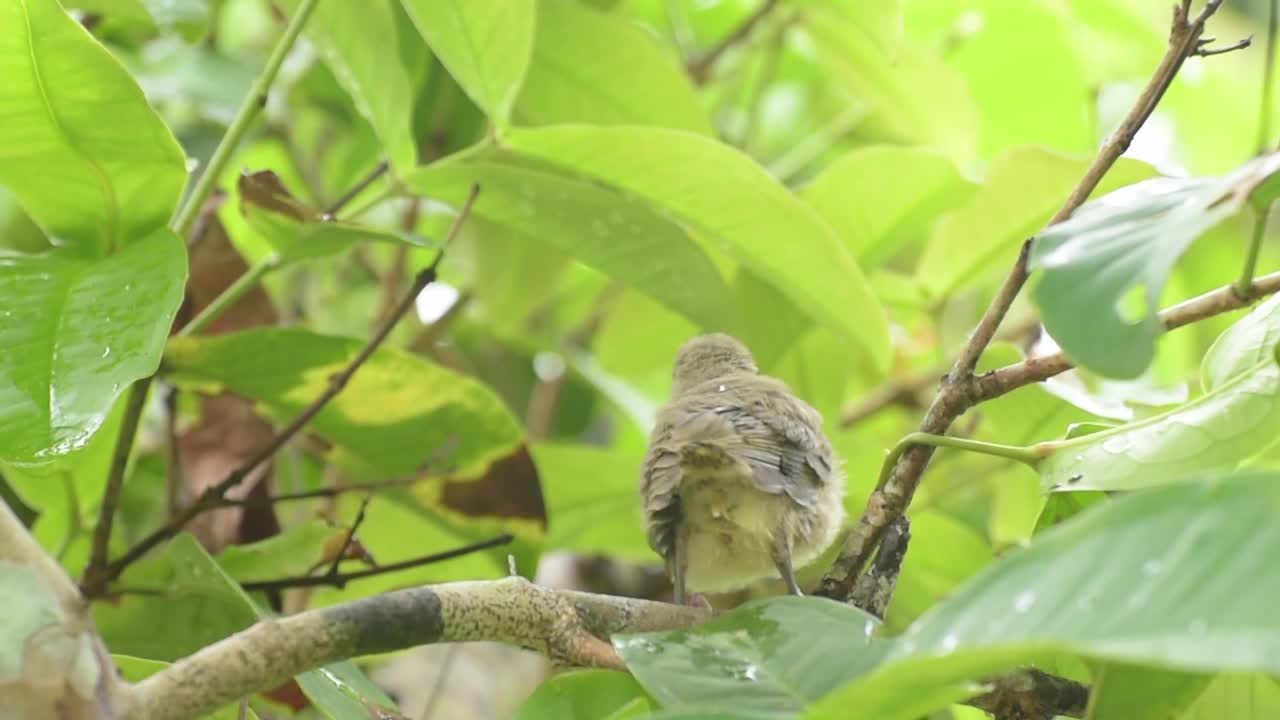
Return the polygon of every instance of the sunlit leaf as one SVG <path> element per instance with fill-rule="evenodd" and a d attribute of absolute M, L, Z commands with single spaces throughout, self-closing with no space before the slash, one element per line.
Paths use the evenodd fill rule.
<path fill-rule="evenodd" d="M 0 313 L 0 375 L 0 459 L 21 463 L 45 463 L 83 447 L 102 423 L 114 400 L 135 380 L 152 374 L 158 365 L 163 344 L 181 300 L 186 274 L 185 246 L 171 231 L 161 229 L 110 257 L 92 261 L 58 249 L 43 255 L 0 257 L 0 297 L 6 298 Z"/>
<path fill-rule="evenodd" d="M 356 108 L 371 124 L 391 165 L 399 172 L 410 170 L 417 161 L 417 150 L 412 128 L 412 112 L 417 81 L 423 73 L 429 58 L 421 38 L 408 27 L 395 0 L 364 0 L 360 2 L 318 2 L 304 29 L 305 36 L 313 42 L 343 88 L 351 96 Z M 296 10 L 301 0 L 287 0 L 283 3 L 291 12 Z"/>
<path fill-rule="evenodd" d="M 507 126 L 512 107 L 530 61 L 535 25 L 535 3 L 531 0 L 401 0 L 405 9 L 435 55 L 476 104 L 485 110 L 494 124 L 501 128 Z"/>
<path fill-rule="evenodd" d="M 1086 720 L 1164 720 L 1175 717 L 1195 700 L 1211 681 L 1211 676 L 1117 663 L 1107 663 L 1094 670 L 1090 690 L 1090 698 Z"/>
<path fill-rule="evenodd" d="M 92 254 L 108 253 L 144 239 L 170 219 L 186 177 L 184 154 L 170 132 L 146 101 L 141 90 L 118 60 L 62 9 L 57 0 L 5 0 L 0 3 L 0 77 L 7 78 L 0 86 L 0 182 L 16 195 L 26 210 L 56 241 Z"/>
<path fill-rule="evenodd" d="M 545 545 L 552 550 L 570 550 L 583 553 L 611 553 L 615 556 L 647 561 L 655 558 L 645 539 L 637 497 L 637 482 L 641 458 L 618 450 L 604 449 L 581 445 L 543 444 L 534 447 L 534 456 L 543 479 L 550 523 Z"/>
<path fill-rule="evenodd" d="M 434 459 L 464 469 L 488 463 L 520 442 L 521 429 L 498 397 L 483 384 L 394 349 L 380 349 L 360 368 L 344 391 L 329 402 L 307 428 L 327 440 L 348 457 L 389 475 L 409 474 Z M 363 341 L 315 334 L 299 329 L 260 329 L 213 337 L 179 337 L 171 340 L 165 354 L 165 368 L 170 379 L 181 386 L 196 389 L 221 388 L 255 400 L 266 416 L 287 422 L 324 391 L 331 376 L 347 364 L 364 345 Z M 435 457 L 442 447 L 450 450 L 444 458 Z"/>
<path fill-rule="evenodd" d="M 1102 375 L 1123 378 L 1135 378 L 1148 367 L 1155 352 L 1155 340 L 1164 330 L 1156 315 L 1162 289 L 1175 261 L 1196 237 L 1242 208 L 1251 193 L 1280 167 L 1280 155 L 1268 155 L 1249 162 L 1224 178 L 1155 179 L 1110 194 L 1082 207 L 1068 220 L 1040 233 L 1033 245 L 1030 265 L 1043 273 L 1034 295 L 1049 333 L 1076 362 Z M 1131 293 L 1141 292 L 1141 307 L 1136 309 L 1124 306 Z"/>
<path fill-rule="evenodd" d="M 511 132 L 507 142 L 517 151 L 584 174 L 640 196 L 658 208 L 712 236 L 730 254 L 774 286 L 809 315 L 858 343 L 879 371 L 887 367 L 889 359 L 887 326 L 882 309 L 872 294 L 867 281 L 828 224 L 746 156 L 729 147 L 689 133 L 654 128 L 563 126 Z"/>
<path fill-rule="evenodd" d="M 568 122 L 589 122 L 595 124 L 642 124 L 684 129 L 710 136 L 711 126 L 689 81 L 673 55 L 658 45 L 643 29 L 616 15 L 609 15 L 572 0 L 544 0 L 539 3 L 532 60 L 515 108 L 516 117 L 526 124 L 550 124 Z"/>
<path fill-rule="evenodd" d="M 628 706 L 637 699 L 647 706 L 647 699 L 639 684 L 628 674 L 611 671 L 595 670 L 584 670 L 559 675 L 546 682 L 524 703 L 516 714 L 514 720 L 598 720 L 615 717 L 614 713 Z"/>
<path fill-rule="evenodd" d="M 977 187 L 961 176 L 953 163 L 943 155 L 924 149 L 884 145 L 860 148 L 846 154 L 831 164 L 801 193 L 830 223 L 850 250 L 866 268 L 878 265 L 903 248 L 924 241 L 940 214 L 968 199 Z"/>

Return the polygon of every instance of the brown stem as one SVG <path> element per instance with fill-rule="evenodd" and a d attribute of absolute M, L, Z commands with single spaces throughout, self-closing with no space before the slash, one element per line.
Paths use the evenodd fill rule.
<path fill-rule="evenodd" d="M 339 582 L 340 570 L 341 563 L 345 558 L 352 544 L 356 539 L 356 533 L 365 520 L 367 509 L 373 497 L 373 492 L 368 492 L 362 500 L 355 518 L 352 524 L 345 532 L 342 544 L 335 555 L 326 574 L 328 580 L 332 581 L 335 586 L 341 588 L 346 581 Z"/>
<path fill-rule="evenodd" d="M 271 458 L 336 396 L 343 390 L 357 371 L 379 347 L 410 308 L 423 289 L 436 279 L 438 267 L 454 237 L 469 215 L 480 188 L 475 186 L 460 210 L 439 253 L 430 265 L 422 271 L 394 311 L 348 364 L 331 378 L 326 389 L 254 456 L 230 473 L 219 483 L 206 489 L 198 498 L 174 518 L 129 549 L 124 555 L 108 564 L 91 585 L 86 583 L 85 592 L 88 597 L 98 597 L 109 582 L 115 579 L 130 565 L 160 543 L 174 536 L 192 519 L 201 513 L 217 506 L 226 492 L 237 485 L 259 466 Z"/>
<path fill-rule="evenodd" d="M 441 562 L 510 543 L 514 538 L 509 534 L 503 534 L 495 537 L 442 552 L 418 557 L 399 562 L 347 573 L 330 572 L 320 575 L 307 575 L 285 578 L 241 583 L 242 588 L 248 591 L 264 591 L 303 587 L 330 586 L 341 589 L 350 581 L 362 579 Z M 335 566 L 345 552 L 345 547 L 344 552 L 338 556 Z M 353 531 L 349 537 L 354 537 Z"/>
<path fill-rule="evenodd" d="M 1165 92 L 1185 60 L 1196 49 L 1206 21 L 1221 6 L 1221 0 L 1210 0 L 1194 19 L 1189 18 L 1189 1 L 1175 7 L 1168 49 L 1138 100 L 1116 130 L 1103 145 L 1082 179 L 1049 223 L 1054 224 L 1067 218 L 1087 199 L 1108 171 L 1126 150 Z M 863 513 L 847 537 L 839 555 L 820 583 L 817 594 L 840 600 L 848 599 L 858 578 L 889 523 L 904 513 L 910 502 L 932 455 L 933 447 L 916 446 L 906 451 L 896 464 L 886 483 L 870 495 Z M 955 365 L 942 384 L 919 427 L 920 432 L 943 436 L 955 420 L 978 401 L 973 395 L 973 372 L 979 360 L 1027 279 L 1030 240 L 1023 247 L 1013 267 L 963 349 Z"/>
<path fill-rule="evenodd" d="M 991 713 L 997 720 L 1048 720 L 1060 716 L 1080 718 L 1085 714 L 1089 698 L 1089 688 L 1077 682 L 1032 669 L 1022 669 L 988 680 L 993 690 L 964 703 Z"/>
<path fill-rule="evenodd" d="M 389 167 L 388 161 L 382 160 L 372 170 L 359 180 L 325 209 L 325 215 L 334 216 L 355 198 L 388 171 Z"/>

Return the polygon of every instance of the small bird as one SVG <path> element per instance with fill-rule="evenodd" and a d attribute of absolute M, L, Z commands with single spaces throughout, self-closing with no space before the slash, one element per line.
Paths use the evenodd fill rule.
<path fill-rule="evenodd" d="M 639 483 L 649 544 L 665 561 L 678 604 L 687 604 L 687 592 L 728 592 L 777 574 L 793 595 L 801 594 L 792 569 L 810 563 L 834 541 L 843 521 L 844 478 L 822 429 L 821 414 L 793 395 L 782 381 L 759 374 L 751 352 L 735 338 L 719 333 L 695 337 L 684 344 L 676 356 L 670 401 L 658 412 Z"/>

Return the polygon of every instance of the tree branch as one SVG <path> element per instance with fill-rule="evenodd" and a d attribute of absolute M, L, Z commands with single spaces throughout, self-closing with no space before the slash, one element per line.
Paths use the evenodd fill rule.
<path fill-rule="evenodd" d="M 192 503 L 163 526 L 139 542 L 118 559 L 110 563 L 90 582 L 86 580 L 84 591 L 87 596 L 96 597 L 102 594 L 107 583 L 117 578 L 130 565 L 158 544 L 174 536 L 192 519 L 204 511 L 217 507 L 226 492 L 237 485 L 260 465 L 272 457 L 334 398 L 343 390 L 360 367 L 378 349 L 424 288 L 436 279 L 438 268 L 450 244 L 469 215 L 480 188 L 475 186 L 460 210 L 438 254 L 431 264 L 420 273 L 412 286 L 392 313 L 349 363 L 331 378 L 326 389 L 254 456 L 230 473 L 219 483 L 208 488 Z"/>
<path fill-rule="evenodd" d="M 606 639 L 614 633 L 668 630 L 693 626 L 712 617 L 709 610 L 641 600 L 543 588 L 516 576 L 499 580 L 453 583 L 402 590 L 260 623 L 176 662 L 133 687 L 136 718 L 148 720 L 177 720 L 199 716 L 249 694 L 281 684 L 296 674 L 342 659 L 440 642 L 501 641 L 546 654 L 554 660 L 571 665 L 623 669 L 623 663 Z"/>
<path fill-rule="evenodd" d="M 987 680 L 993 690 L 964 703 L 990 713 L 998 720 L 1049 720 L 1058 716 L 1081 718 L 1086 712 L 1089 696 L 1089 687 L 1071 680 L 1051 675 L 1035 669 L 1023 669 Z"/>
<path fill-rule="evenodd" d="M 1175 7 L 1168 49 L 1138 100 L 1116 130 L 1103 145 L 1082 179 L 1048 224 L 1054 224 L 1067 218 L 1087 199 L 1107 172 L 1127 149 L 1140 128 L 1151 114 L 1185 60 L 1196 50 L 1206 22 L 1220 6 L 1222 0 L 1210 0 L 1194 19 L 1189 18 L 1189 2 Z M 904 513 L 911 500 L 932 455 L 932 447 L 914 447 L 903 454 L 884 486 L 871 494 L 863 513 L 847 538 L 838 557 L 820 583 L 817 594 L 839 600 L 848 599 L 859 575 L 890 522 Z M 971 393 L 973 372 L 979 360 L 1027 279 L 1030 244 L 1030 239 L 1023 246 L 1013 267 L 964 347 L 919 426 L 920 432 L 943 436 L 955 420 L 976 402 Z"/>
<path fill-rule="evenodd" d="M 1235 285 L 1228 285 L 1188 300 L 1161 311 L 1159 317 L 1167 330 L 1172 330 L 1207 318 L 1243 308 L 1260 298 L 1280 291 L 1280 272 L 1274 272 L 1256 279 L 1249 299 L 1241 299 Z M 1072 363 L 1062 351 L 1048 355 L 1030 358 L 1021 362 L 1003 367 L 971 379 L 966 394 L 976 403 L 995 399 L 1023 386 L 1043 381 L 1074 368 Z"/>
<path fill-rule="evenodd" d="M 768 16 L 778 4 L 778 0 L 765 0 L 765 2 L 740 25 L 716 45 L 699 58 L 689 63 L 687 67 L 687 71 L 697 84 L 701 85 L 707 80 L 713 67 L 723 54 L 749 37 L 756 26 Z"/>

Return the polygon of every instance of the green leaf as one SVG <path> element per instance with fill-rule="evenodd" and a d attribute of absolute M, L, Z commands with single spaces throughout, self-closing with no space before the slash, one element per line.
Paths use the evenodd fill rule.
<path fill-rule="evenodd" d="M 335 254 L 361 242 L 401 242 L 420 247 L 429 245 L 425 240 L 409 232 L 398 233 L 335 219 L 327 214 L 296 199 L 274 172 L 269 170 L 242 174 L 238 182 L 241 211 L 249 225 L 274 247 L 284 262 Z"/>
<path fill-rule="evenodd" d="M 641 701 L 642 707 L 647 706 L 647 700 L 643 690 L 633 677 L 625 673 L 601 670 L 582 670 L 556 676 L 541 685 L 516 713 L 515 720 L 597 720 L 614 717 L 614 713 L 632 705 L 637 700 Z"/>
<path fill-rule="evenodd" d="M 483 110 L 500 130 L 508 125 L 511 110 L 530 61 L 535 27 L 535 6 L 532 0 L 402 0 L 405 9 L 433 52 L 471 99 Z"/>
<path fill-rule="evenodd" d="M 805 718 L 874 718 L 878 720 L 907 720 L 942 705 L 923 707 L 917 702 L 920 694 L 945 683 L 960 683 L 1060 654 L 1188 672 L 1249 671 L 1280 673 L 1280 627 L 1271 600 L 1277 581 L 1270 561 L 1280 549 L 1280 527 L 1273 518 L 1280 501 L 1280 475 L 1255 473 L 1215 478 L 1127 495 L 1096 507 L 1036 538 L 1029 548 L 1006 555 L 925 616 L 897 639 L 880 667 L 824 698 Z"/>
<path fill-rule="evenodd" d="M 417 79 L 425 72 L 428 57 L 421 39 L 411 31 L 402 32 L 405 21 L 395 0 L 366 0 L 362 2 L 320 2 L 304 28 L 305 35 L 313 43 L 341 86 L 351 97 L 358 112 L 370 122 L 392 167 L 398 172 L 406 172 L 417 163 L 417 148 L 411 125 Z M 283 4 L 293 14 L 301 0 L 288 0 Z"/>
<path fill-rule="evenodd" d="M 0 312 L 0 358 L 0 459 L 17 463 L 45 463 L 83 447 L 103 421 L 117 396 L 132 382 L 155 372 L 168 330 L 181 302 L 186 275 L 185 245 L 170 231 L 162 229 L 107 258 L 91 261 L 59 249 L 43 255 L 0 257 L 0 297 L 8 298 Z"/>
<path fill-rule="evenodd" d="M 1086 720 L 1165 720 L 1176 717 L 1202 693 L 1213 678 L 1206 675 L 1150 668 L 1120 663 L 1108 663 L 1096 669 L 1093 674 Z"/>
<path fill-rule="evenodd" d="M 344 391 L 325 406 L 306 428 L 336 445 L 335 452 L 391 476 L 411 473 L 435 458 L 461 470 L 484 465 L 509 451 L 521 441 L 521 428 L 499 398 L 484 384 L 400 351 L 380 348 L 357 372 Z M 316 334 L 300 329 L 260 329 L 213 337 L 174 337 L 165 351 L 166 374 L 180 386 L 199 390 L 224 389 L 252 399 L 267 416 L 283 421 L 291 419 L 326 389 L 329 377 L 344 367 L 364 345 L 364 341 Z M 435 456 L 448 440 L 450 452 L 443 459 Z"/>
<path fill-rule="evenodd" d="M 788 718 L 814 700 L 872 668 L 888 648 L 887 642 L 871 639 L 879 622 L 873 617 L 849 606 L 817 598 L 780 597 L 750 603 L 691 630 L 614 637 L 614 643 L 637 680 L 668 710 L 718 711 L 755 717 Z"/>
<path fill-rule="evenodd" d="M 1274 678 L 1261 674 L 1247 674 L 1240 673 L 1218 675 L 1196 701 L 1178 720 L 1219 720 L 1225 718 L 1236 720 L 1266 720 L 1280 716 L 1280 686 Z"/>
<path fill-rule="evenodd" d="M 234 583 L 191 535 L 182 533 L 169 542 L 163 549 L 132 566 L 121 576 L 119 584 L 145 592 L 124 594 L 117 603 L 97 603 L 93 604 L 94 620 L 106 643 L 113 651 L 155 660 L 175 661 L 251 625 L 258 619 L 258 613 L 249 597 Z"/>
<path fill-rule="evenodd" d="M 1280 421 L 1280 365 L 1263 343 L 1273 342 L 1280 333 L 1280 296 L 1269 299 L 1225 332 L 1205 356 L 1204 373 L 1207 393 L 1161 414 L 1071 440 L 1049 443 L 1055 451 L 1038 466 L 1045 489 L 1077 490 L 1124 490 L 1172 482 L 1201 471 L 1230 469 L 1275 443 L 1274 429 Z"/>
<path fill-rule="evenodd" d="M 1106 494 L 1099 491 L 1087 491 L 1083 492 L 1074 492 L 1054 493 L 1049 496 L 1036 520 L 1033 534 L 1037 535 L 1080 513 L 1090 507 L 1106 500 Z"/>
<path fill-rule="evenodd" d="M 866 267 L 879 265 L 904 248 L 924 241 L 940 214 L 967 200 L 978 187 L 963 178 L 953 163 L 945 156 L 926 149 L 885 145 L 860 147 L 836 159 L 811 183 L 802 190 L 802 196 L 822 214 L 841 237 L 852 254 Z"/>
<path fill-rule="evenodd" d="M 295 676 L 298 684 L 317 709 L 330 720 L 346 720 L 350 718 L 369 718 L 400 717 L 394 702 L 351 661 L 340 661 L 316 670 L 309 671 Z"/>
<path fill-rule="evenodd" d="M 1251 191 L 1280 168 L 1280 154 L 1259 157 L 1223 178 L 1154 179 L 1114 192 L 1080 208 L 1071 218 L 1039 234 L 1033 246 L 1029 267 L 1044 273 L 1034 295 L 1047 330 L 1074 361 L 1100 375 L 1134 379 L 1149 366 L 1155 352 L 1155 339 L 1165 331 L 1157 316 L 1161 291 L 1175 262 L 1195 238 L 1244 206 Z M 1130 321 L 1125 304 L 1131 293 L 1142 292 L 1137 322 Z"/>
<path fill-rule="evenodd" d="M 651 560 L 654 556 L 647 543 L 639 514 L 636 485 L 641 458 L 623 451 L 580 445 L 539 444 L 532 449 L 542 479 L 548 514 L 548 532 L 545 543 L 548 550 L 569 550 L 582 553 L 610 553 L 615 556 L 640 560 Z"/>
<path fill-rule="evenodd" d="M 981 187 L 972 198 L 938 223 L 917 269 L 917 276 L 935 298 L 944 298 L 987 274 L 1000 274 L 1015 261 L 1020 245 L 1041 229 L 1063 203 L 1087 169 L 1087 161 L 1034 147 L 1012 149 L 992 161 Z M 1098 193 L 1136 182 L 1153 174 L 1148 165 L 1122 158 L 1110 171 L 1099 186 Z"/>
<path fill-rule="evenodd" d="M 276 535 L 256 542 L 229 546 L 217 555 L 217 561 L 224 571 L 240 583 L 302 576 L 325 560 L 325 545 L 332 539 L 339 536 L 345 537 L 342 530 L 317 519 L 288 528 Z"/>
<path fill-rule="evenodd" d="M 8 187 L 35 221 L 58 243 L 69 245 L 91 254 L 108 253 L 144 239 L 170 219 L 186 178 L 184 153 L 125 68 L 54 0 L 3 0 L 0 4 L 0 77 L 6 78 L 0 89 L 0 183 Z"/>
<path fill-rule="evenodd" d="M 621 16 L 604 13 L 572 0 L 544 0 L 539 3 L 532 60 L 514 111 L 523 124 L 538 125 L 571 122 L 583 122 L 601 125 L 629 124 L 662 126 L 683 129 L 710 136 L 713 130 L 689 80 L 671 53 L 656 43 L 649 33 Z"/>
<path fill-rule="evenodd" d="M 460 156 L 419 169 L 407 181 L 414 191 L 460 206 L 474 183 L 482 188 L 472 211 L 475 215 L 518 231 L 522 242 L 545 244 L 631 286 L 705 327 L 718 327 L 725 316 L 730 291 L 710 258 L 679 226 L 622 194 L 591 181 L 527 164 L 509 153 L 493 154 Z"/>
<path fill-rule="evenodd" d="M 977 107 L 963 79 L 957 73 L 926 53 L 910 45 L 900 45 L 901 23 L 899 3 L 841 2 L 809 2 L 800 14 L 803 26 L 814 42 L 824 62 L 824 69 L 855 96 L 870 106 L 871 116 L 868 120 L 879 136 L 904 143 L 935 148 L 959 160 L 967 160 L 972 155 L 977 139 Z M 940 107 L 946 107 L 948 112 L 937 112 Z"/>
<path fill-rule="evenodd" d="M 880 372 L 888 367 L 890 355 L 886 317 L 862 273 L 828 225 L 818 215 L 743 154 L 723 144 L 685 132 L 652 128 L 566 126 L 512 131 L 507 143 L 519 152 L 571 169 L 639 196 L 655 206 L 712 237 L 745 266 L 768 281 L 808 314 L 860 344 Z"/>

